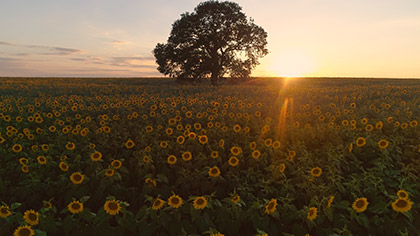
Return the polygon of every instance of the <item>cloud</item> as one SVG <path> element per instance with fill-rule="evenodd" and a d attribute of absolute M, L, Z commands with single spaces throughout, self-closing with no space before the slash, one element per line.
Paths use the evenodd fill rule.
<path fill-rule="evenodd" d="M 16 47 L 32 48 L 39 49 L 47 50 L 49 52 L 43 52 L 39 54 L 44 55 L 70 55 L 79 54 L 83 53 L 83 51 L 78 49 L 69 48 L 50 46 L 30 45 L 23 45 L 10 43 L 8 42 L 0 41 L 0 45 L 2 45 Z"/>
<path fill-rule="evenodd" d="M 155 59 L 152 57 L 145 57 L 140 56 L 136 57 L 112 57 L 109 65 L 116 66 L 124 67 L 139 68 L 156 68 L 156 66 L 155 65 L 151 65 L 151 62 Z"/>
<path fill-rule="evenodd" d="M 113 39 L 112 44 L 117 45 L 129 44 L 128 43 L 127 41 L 114 40 Z"/>

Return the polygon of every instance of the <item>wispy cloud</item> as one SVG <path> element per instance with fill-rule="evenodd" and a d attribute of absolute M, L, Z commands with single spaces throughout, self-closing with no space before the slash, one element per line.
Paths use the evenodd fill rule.
<path fill-rule="evenodd" d="M 128 44 L 128 42 L 126 41 L 114 40 L 111 42 L 115 45 L 121 45 Z"/>
<path fill-rule="evenodd" d="M 79 49 L 68 48 L 51 46 L 32 45 L 16 44 L 8 42 L 0 41 L 0 45 L 2 45 L 16 47 L 32 48 L 45 50 L 49 52 L 43 52 L 38 54 L 45 55 L 70 55 L 79 54 L 83 53 L 83 51 Z"/>

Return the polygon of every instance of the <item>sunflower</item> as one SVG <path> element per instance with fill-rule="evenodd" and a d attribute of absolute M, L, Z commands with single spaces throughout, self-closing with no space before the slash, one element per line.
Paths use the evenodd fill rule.
<path fill-rule="evenodd" d="M 143 161 L 146 163 L 149 163 L 151 159 L 150 157 L 146 155 L 146 156 L 143 157 Z"/>
<path fill-rule="evenodd" d="M 189 132 L 188 135 L 188 136 L 190 139 L 194 139 L 198 136 L 193 132 Z"/>
<path fill-rule="evenodd" d="M 208 137 L 205 135 L 200 135 L 198 138 L 199 142 L 202 144 L 206 144 L 208 141 Z"/>
<path fill-rule="evenodd" d="M 351 153 L 353 149 L 353 143 L 350 143 L 349 148 L 348 146 L 348 151 Z"/>
<path fill-rule="evenodd" d="M 225 235 L 219 232 L 217 233 L 212 234 L 209 236 L 223 236 Z"/>
<path fill-rule="evenodd" d="M 279 141 L 274 141 L 272 145 L 273 148 L 276 149 L 280 148 L 281 144 Z"/>
<path fill-rule="evenodd" d="M 321 176 L 322 172 L 322 169 L 318 167 L 314 167 L 316 168 L 312 168 L 310 172 L 313 177 L 317 177 Z"/>
<path fill-rule="evenodd" d="M 395 211 L 403 213 L 407 212 L 412 208 L 413 202 L 411 202 L 408 198 L 404 199 L 401 198 L 397 199 L 392 203 L 392 207 Z"/>
<path fill-rule="evenodd" d="M 231 202 L 234 203 L 238 203 L 240 200 L 240 196 L 239 195 L 235 195 L 231 198 Z"/>
<path fill-rule="evenodd" d="M 173 194 L 170 198 L 169 196 L 168 203 L 168 205 L 174 208 L 177 208 L 181 206 L 183 202 L 182 198 L 177 195 Z"/>
<path fill-rule="evenodd" d="M 197 209 L 204 209 L 207 205 L 207 199 L 205 197 L 201 196 L 202 197 L 196 197 L 193 203 L 194 208 Z"/>
<path fill-rule="evenodd" d="M 18 153 L 22 151 L 22 145 L 18 144 L 14 144 L 12 147 L 13 152 Z"/>
<path fill-rule="evenodd" d="M 159 198 L 158 198 L 154 200 L 152 207 L 153 210 L 158 210 L 162 208 L 164 206 L 165 202 L 165 201 Z"/>
<path fill-rule="evenodd" d="M 113 176 L 115 172 L 113 171 L 115 170 L 109 168 L 105 170 L 105 175 L 109 177 Z"/>
<path fill-rule="evenodd" d="M 28 225 L 24 225 L 26 226 L 19 226 L 14 232 L 13 236 L 31 236 L 35 235 L 35 233 L 33 229 Z"/>
<path fill-rule="evenodd" d="M 187 151 L 188 152 L 184 152 L 182 155 L 182 159 L 185 161 L 188 161 L 192 159 L 192 155 L 191 152 Z"/>
<path fill-rule="evenodd" d="M 366 139 L 362 137 L 359 137 L 358 139 L 357 137 L 356 144 L 359 148 L 360 147 L 364 146 L 366 143 Z"/>
<path fill-rule="evenodd" d="M 115 169 L 118 170 L 120 167 L 121 169 L 122 163 L 120 160 L 114 160 L 111 162 L 111 166 Z"/>
<path fill-rule="evenodd" d="M 237 133 L 241 131 L 241 126 L 238 124 L 236 124 L 233 128 L 234 132 L 236 132 Z"/>
<path fill-rule="evenodd" d="M 74 214 L 75 214 L 79 213 L 83 211 L 83 203 L 82 203 L 78 201 L 71 201 L 73 202 L 69 203 L 67 207 L 70 212 Z"/>
<path fill-rule="evenodd" d="M 416 127 L 418 125 L 418 121 L 416 120 L 414 120 L 410 122 L 410 126 L 412 127 Z"/>
<path fill-rule="evenodd" d="M 93 149 L 97 146 L 95 144 L 91 143 L 90 143 L 88 147 L 90 148 L 88 149 Z"/>
<path fill-rule="evenodd" d="M 29 171 L 29 167 L 26 165 L 22 165 L 21 170 L 23 173 L 28 173 Z"/>
<path fill-rule="evenodd" d="M 102 159 L 102 153 L 97 151 L 93 152 L 90 156 L 90 159 L 95 162 L 96 162 Z"/>
<path fill-rule="evenodd" d="M 75 172 L 71 174 L 70 179 L 73 184 L 80 184 L 82 183 L 84 179 L 84 175 L 79 172 Z"/>
<path fill-rule="evenodd" d="M 401 199 L 408 199 L 409 195 L 405 190 L 399 190 L 397 193 L 398 198 Z"/>
<path fill-rule="evenodd" d="M 264 143 L 266 147 L 270 147 L 271 146 L 273 142 L 272 139 L 266 139 L 264 142 Z"/>
<path fill-rule="evenodd" d="M 67 150 L 74 150 L 75 148 L 75 144 L 71 142 L 68 142 L 65 146 Z"/>
<path fill-rule="evenodd" d="M 145 179 L 145 183 L 151 187 L 153 186 L 154 188 L 156 185 L 156 181 L 151 178 L 150 179 L 149 177 Z"/>
<path fill-rule="evenodd" d="M 209 176 L 212 177 L 218 177 L 220 174 L 221 173 L 218 167 L 217 166 L 213 166 L 215 167 L 210 168 L 208 172 Z"/>
<path fill-rule="evenodd" d="M 134 140 L 133 142 L 130 138 L 125 144 L 125 147 L 129 149 L 133 148 L 135 145 Z"/>
<path fill-rule="evenodd" d="M 219 155 L 217 151 L 212 151 L 211 153 L 211 157 L 214 159 L 218 158 L 218 154 Z"/>
<path fill-rule="evenodd" d="M 230 149 L 231 153 L 235 156 L 238 156 L 242 151 L 242 149 L 240 147 L 234 146 Z"/>
<path fill-rule="evenodd" d="M 26 158 L 19 158 L 19 162 L 21 165 L 25 165 L 29 163 L 27 162 L 30 161 Z"/>
<path fill-rule="evenodd" d="M 63 171 L 65 172 L 68 171 L 69 167 L 66 162 L 62 161 L 59 163 L 59 168 Z"/>
<path fill-rule="evenodd" d="M 171 128 L 167 128 L 165 131 L 168 136 L 172 135 L 173 133 L 173 129 Z"/>
<path fill-rule="evenodd" d="M 176 140 L 178 144 L 183 144 L 185 142 L 185 138 L 182 136 L 178 136 Z"/>
<path fill-rule="evenodd" d="M 282 173 L 285 171 L 286 166 L 283 162 L 282 164 L 280 164 L 279 168 L 279 172 Z"/>
<path fill-rule="evenodd" d="M 369 203 L 367 200 L 367 198 L 358 198 L 353 202 L 352 207 L 356 212 L 360 213 L 366 210 Z"/>
<path fill-rule="evenodd" d="M 224 139 L 221 139 L 218 144 L 219 146 L 219 147 L 223 148 L 225 143 Z"/>
<path fill-rule="evenodd" d="M 373 125 L 369 124 L 367 126 L 366 124 L 365 130 L 369 132 L 373 130 L 374 126 L 373 128 Z"/>
<path fill-rule="evenodd" d="M 251 142 L 249 145 L 249 146 L 251 150 L 255 150 L 257 146 L 257 143 L 255 142 Z"/>
<path fill-rule="evenodd" d="M 47 209 L 53 208 L 52 207 L 52 203 L 49 201 L 43 201 L 43 207 Z"/>
<path fill-rule="evenodd" d="M 255 159 L 257 159 L 261 156 L 261 152 L 258 150 L 254 150 L 251 155 L 253 155 L 251 156 Z"/>
<path fill-rule="evenodd" d="M 274 213 L 276 209 L 277 205 L 277 199 L 271 199 L 265 207 L 265 213 L 270 214 Z"/>
<path fill-rule="evenodd" d="M 330 196 L 330 198 L 328 200 L 327 208 L 331 207 L 332 204 L 334 200 L 335 196 L 331 195 L 333 196 Z"/>
<path fill-rule="evenodd" d="M 24 214 L 24 218 L 25 222 L 33 226 L 39 224 L 39 213 L 34 211 L 35 210 L 26 210 Z"/>
<path fill-rule="evenodd" d="M 288 152 L 288 161 L 290 157 L 291 160 L 293 160 L 293 159 L 296 155 L 296 151 L 292 150 Z"/>
<path fill-rule="evenodd" d="M 119 213 L 121 209 L 120 203 L 118 201 L 114 200 L 107 200 L 104 205 L 105 212 L 110 215 L 115 215 Z"/>
<path fill-rule="evenodd" d="M 47 163 L 47 159 L 43 156 L 38 156 L 37 159 L 38 163 L 42 165 L 46 164 Z"/>
<path fill-rule="evenodd" d="M 167 160 L 168 163 L 172 165 L 173 164 L 175 164 L 177 160 L 176 156 L 172 155 L 170 155 Z"/>
<path fill-rule="evenodd" d="M 389 142 L 386 140 L 383 139 L 378 142 L 378 147 L 382 149 L 384 149 L 388 147 L 389 146 Z"/>
<path fill-rule="evenodd" d="M 3 206 L 0 207 L 0 217 L 5 218 L 12 214 L 8 206 L 3 205 Z"/>
<path fill-rule="evenodd" d="M 47 144 L 43 144 L 42 143 L 41 148 L 43 151 L 48 151 L 49 149 L 49 145 Z"/>
<path fill-rule="evenodd" d="M 312 221 L 317 217 L 317 213 L 318 209 L 315 207 L 310 207 L 307 215 L 307 219 L 311 221 Z"/>

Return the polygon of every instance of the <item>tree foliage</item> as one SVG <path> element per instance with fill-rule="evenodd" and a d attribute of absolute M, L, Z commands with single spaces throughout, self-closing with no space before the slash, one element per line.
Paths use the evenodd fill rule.
<path fill-rule="evenodd" d="M 153 51 L 158 67 L 160 73 L 181 79 L 194 79 L 211 78 L 212 83 L 216 83 L 217 79 L 226 75 L 237 78 L 249 77 L 251 71 L 258 63 L 258 59 L 266 55 L 269 51 L 266 49 L 267 39 L 267 34 L 262 27 L 258 26 L 241 11 L 242 9 L 237 3 L 231 2 L 206 1 L 199 4 L 192 13 L 187 12 L 181 15 L 181 18 L 174 22 L 167 43 L 158 43 Z"/>

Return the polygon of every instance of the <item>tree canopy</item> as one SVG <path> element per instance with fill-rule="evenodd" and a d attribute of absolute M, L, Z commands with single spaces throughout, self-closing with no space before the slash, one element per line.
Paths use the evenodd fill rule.
<path fill-rule="evenodd" d="M 167 43 L 158 43 L 153 51 L 158 67 L 158 71 L 171 77 L 182 79 L 196 79 L 211 78 L 212 84 L 215 84 L 219 78 L 227 75 L 231 77 L 240 78 L 249 77 L 252 69 L 258 64 L 258 59 L 266 55 L 269 51 L 266 49 L 267 41 L 267 34 L 263 28 L 257 25 L 242 12 L 242 8 L 236 3 L 227 1 L 223 2 L 215 1 L 207 1 L 199 4 L 192 13 L 187 12 L 180 15 L 182 17 L 174 22 Z"/>

